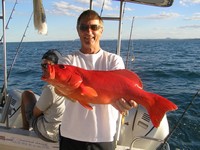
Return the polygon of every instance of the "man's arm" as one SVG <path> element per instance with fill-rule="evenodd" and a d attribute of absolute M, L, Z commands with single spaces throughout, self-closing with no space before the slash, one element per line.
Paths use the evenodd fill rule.
<path fill-rule="evenodd" d="M 42 112 L 39 108 L 38 109 L 36 105 L 33 110 L 33 116 L 36 118 L 40 116 L 41 114 L 42 116 Z"/>

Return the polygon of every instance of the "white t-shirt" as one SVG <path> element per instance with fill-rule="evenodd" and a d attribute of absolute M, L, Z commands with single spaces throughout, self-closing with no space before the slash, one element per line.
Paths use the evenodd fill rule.
<path fill-rule="evenodd" d="M 54 91 L 54 87 L 51 85 L 45 85 L 43 88 L 41 96 L 40 96 L 38 101 L 36 103 L 37 108 L 38 108 L 42 111 L 44 115 L 42 115 L 41 119 L 39 119 L 37 123 L 38 129 L 43 136 L 54 141 L 58 141 L 59 126 L 61 123 L 62 118 L 65 108 L 65 101 L 66 101 L 64 97 L 57 95 Z"/>
<path fill-rule="evenodd" d="M 108 142 L 113 141 L 113 138 L 116 132 L 116 123 L 119 116 L 119 112 L 111 105 L 91 104 L 94 110 L 89 110 L 85 108 L 77 102 L 73 102 L 69 100 L 65 102 L 66 106 L 61 125 L 61 135 L 64 137 L 80 141 L 95 142 Z M 79 51 L 75 52 L 75 53 L 59 59 L 59 63 L 72 65 L 80 67 L 89 70 L 107 70 L 124 69 L 124 65 L 123 61 L 121 57 L 115 54 L 107 52 L 101 49 L 97 54 L 84 54 Z"/>

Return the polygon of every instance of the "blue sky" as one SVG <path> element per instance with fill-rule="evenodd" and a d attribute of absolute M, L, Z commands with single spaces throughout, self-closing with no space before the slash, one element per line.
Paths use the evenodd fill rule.
<path fill-rule="evenodd" d="M 123 24 L 122 29 L 122 39 L 129 39 L 131 30 L 132 18 L 135 17 L 133 26 L 132 35 L 132 39 L 152 39 L 175 38 L 181 39 L 186 38 L 200 38 L 200 0 L 174 0 L 173 6 L 169 7 L 156 7 L 145 5 L 141 5 L 133 3 L 125 3 L 126 8 L 124 14 Z M 43 4 L 45 9 L 47 19 L 48 31 L 48 35 L 39 35 L 34 28 L 32 19 L 28 28 L 25 36 L 24 41 L 43 41 L 66 40 L 73 40 L 78 38 L 76 30 L 76 22 L 77 18 L 82 11 L 89 8 L 89 0 L 43 0 Z M 20 41 L 22 37 L 33 9 L 32 0 L 17 0 L 18 4 L 16 5 L 15 10 L 9 23 L 7 31 L 7 41 Z M 118 21 L 104 21 L 105 26 L 103 35 L 101 39 L 117 39 L 117 33 Z M 104 8 L 101 16 L 117 16 L 119 13 L 119 1 L 105 0 Z M 8 21 L 8 19 L 12 10 L 16 0 L 6 0 L 6 17 Z M 102 4 L 104 0 L 95 0 L 93 9 L 99 13 L 101 12 Z M 0 26 L 2 27 L 2 23 Z"/>

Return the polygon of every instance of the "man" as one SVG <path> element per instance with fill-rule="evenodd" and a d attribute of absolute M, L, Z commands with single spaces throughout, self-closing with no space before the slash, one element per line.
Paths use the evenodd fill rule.
<path fill-rule="evenodd" d="M 45 85 L 43 88 L 42 93 L 38 101 L 36 99 L 35 94 L 31 91 L 24 91 L 22 94 L 21 110 L 22 114 L 23 128 L 27 130 L 31 129 L 32 128 L 38 136 L 42 139 L 46 141 L 53 142 L 58 142 L 59 125 L 61 124 L 61 120 L 65 109 L 65 98 L 56 94 L 54 91 L 54 87 L 50 85 Z M 43 70 L 45 69 L 47 64 L 57 64 L 58 62 L 58 56 L 56 55 L 57 51 L 53 50 L 50 50 L 43 55 L 41 65 Z M 45 73 L 45 71 L 42 72 Z"/>
<path fill-rule="evenodd" d="M 133 100 L 129 105 L 125 100 L 121 99 L 114 104 L 108 105 L 92 104 L 93 110 L 87 110 L 77 102 L 67 101 L 66 104 L 66 109 L 63 118 L 60 131 L 61 133 L 60 146 L 60 150 L 114 150 L 115 146 L 113 141 L 116 131 L 116 123 L 119 116 L 119 111 L 122 113 L 132 108 L 132 106 L 136 106 L 136 104 Z M 100 44 L 100 40 L 103 30 L 103 22 L 101 18 L 95 11 L 91 10 L 85 10 L 79 17 L 77 23 L 77 28 L 78 34 L 80 38 L 81 44 L 81 48 L 74 53 L 62 58 L 64 59 L 59 59 L 60 63 L 63 63 L 76 66 L 81 67 L 88 70 L 107 70 L 124 69 L 124 64 L 122 58 L 118 55 L 107 52 L 101 49 Z"/>

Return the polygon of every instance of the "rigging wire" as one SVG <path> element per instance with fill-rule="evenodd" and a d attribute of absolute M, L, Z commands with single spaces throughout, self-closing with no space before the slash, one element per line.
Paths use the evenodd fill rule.
<path fill-rule="evenodd" d="M 128 62 L 130 54 L 130 45 L 132 37 L 133 24 L 134 22 L 135 17 L 133 17 L 132 20 L 131 30 L 128 44 L 128 50 L 125 64 L 125 67 L 128 68 Z"/>
<path fill-rule="evenodd" d="M 122 18 L 124 18 L 125 9 L 126 5 L 126 2 L 124 2 L 124 6 L 122 14 Z M 122 34 L 122 29 L 121 32 L 120 34 Z M 123 21 L 122 24 L 123 26 Z"/>
<path fill-rule="evenodd" d="M 177 129 L 181 122 L 184 116 L 193 103 L 196 98 L 200 93 L 200 88 L 193 97 L 189 104 L 188 105 L 185 109 L 178 121 L 177 123 L 168 135 L 164 140 L 164 142 L 161 148 L 162 150 L 163 147 L 172 135 L 176 129 Z"/>
<path fill-rule="evenodd" d="M 122 12 L 120 11 L 119 23 L 120 22 L 119 24 L 118 37 L 118 42 L 116 50 L 116 54 L 120 55 L 121 49 L 120 51 L 121 45 L 121 41 L 122 29 L 123 21 L 122 21 L 124 16 L 125 10 L 125 8 L 126 2 L 122 1 L 121 2 L 120 8 L 121 6 L 120 10 L 121 8 Z M 122 8 L 123 6 L 123 10 Z"/>
<path fill-rule="evenodd" d="M 10 21 L 12 18 L 12 16 L 15 10 L 16 5 L 18 4 L 17 0 L 16 0 L 10 15 L 8 21 L 6 25 L 6 29 L 8 29 L 8 24 L 9 26 Z M 3 36 L 2 34 L 0 41 L 1 44 L 2 42 Z"/>
<path fill-rule="evenodd" d="M 16 53 L 11 65 L 11 66 L 8 72 L 8 78 L 9 76 L 11 71 L 16 61 L 16 59 L 19 53 L 20 48 L 24 39 L 26 35 L 27 30 L 28 28 L 33 15 L 33 13 L 31 13 L 31 15 L 29 19 L 23 34 L 20 42 L 17 48 L 16 49 Z"/>
<path fill-rule="evenodd" d="M 105 4 L 105 0 L 104 0 L 102 6 L 100 14 L 100 16 L 102 16 L 103 10 Z"/>
<path fill-rule="evenodd" d="M 16 52 L 14 57 L 12 63 L 8 72 L 7 81 L 9 77 L 13 67 L 16 61 L 18 55 L 23 41 L 25 36 L 26 36 L 26 33 L 28 28 L 33 15 L 33 12 L 32 12 L 27 24 L 23 34 L 20 42 L 17 48 L 16 47 Z M 4 89 L 4 84 L 1 91 L 1 93 Z"/>

